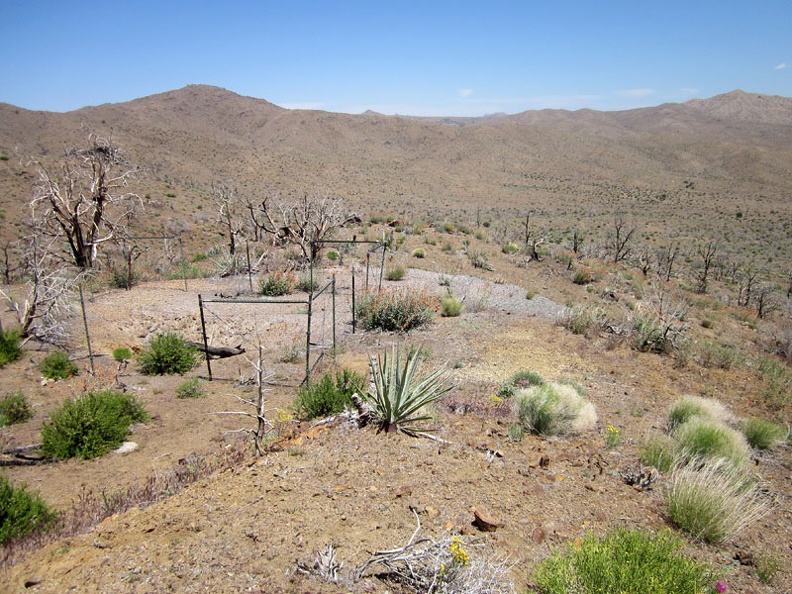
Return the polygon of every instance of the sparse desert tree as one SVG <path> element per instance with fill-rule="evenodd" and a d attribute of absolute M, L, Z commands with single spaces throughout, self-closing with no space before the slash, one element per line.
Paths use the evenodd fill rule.
<path fill-rule="evenodd" d="M 711 240 L 705 244 L 701 244 L 696 248 L 697 253 L 701 260 L 701 264 L 696 273 L 697 283 L 696 293 L 705 294 L 708 288 L 709 276 L 712 270 L 718 250 L 718 242 Z"/>
<path fill-rule="evenodd" d="M 241 217 L 237 211 L 241 209 L 241 204 L 237 196 L 236 190 L 231 186 L 227 184 L 219 182 L 213 182 L 212 187 L 215 203 L 218 209 L 218 222 L 222 230 L 220 234 L 227 238 L 229 249 L 229 255 L 234 256 L 237 251 L 237 238 L 244 233 L 245 226 Z"/>
<path fill-rule="evenodd" d="M 618 216 L 614 221 L 612 233 L 608 242 L 608 246 L 613 262 L 617 263 L 625 259 L 629 254 L 631 250 L 629 244 L 636 230 L 635 226 L 630 226 L 622 216 Z"/>
<path fill-rule="evenodd" d="M 125 226 L 141 202 L 138 196 L 125 190 L 134 169 L 125 168 L 120 152 L 111 137 L 103 138 L 91 132 L 87 148 L 76 148 L 66 151 L 61 160 L 51 166 L 37 160 L 38 179 L 35 185 L 34 196 L 30 203 L 33 219 L 38 222 L 39 230 L 47 236 L 65 241 L 67 259 L 82 270 L 92 269 L 97 258 L 100 245 L 113 239 L 119 229 Z"/>
<path fill-rule="evenodd" d="M 271 236 L 273 243 L 280 245 L 290 244 L 300 249 L 305 263 L 315 262 L 319 256 L 322 240 L 327 239 L 339 228 L 350 222 L 359 220 L 357 216 L 348 211 L 342 198 L 318 193 L 304 195 L 301 199 L 289 202 L 282 199 L 277 195 L 267 197 L 259 205 L 248 205 L 252 222 L 258 229 L 257 233 Z"/>
<path fill-rule="evenodd" d="M 74 315 L 76 309 L 73 301 L 74 289 L 80 280 L 56 262 L 48 245 L 42 245 L 40 236 L 34 232 L 30 238 L 24 258 L 24 267 L 28 276 L 28 291 L 24 300 L 18 301 L 0 289 L 0 293 L 6 300 L 11 309 L 16 313 L 20 335 L 24 338 L 33 337 L 43 342 L 63 346 L 68 338 L 67 320 Z"/>
<path fill-rule="evenodd" d="M 670 245 L 662 247 L 658 250 L 657 257 L 658 271 L 662 278 L 667 282 L 669 282 L 674 273 L 674 268 L 675 262 L 680 252 L 679 246 L 672 242 Z"/>

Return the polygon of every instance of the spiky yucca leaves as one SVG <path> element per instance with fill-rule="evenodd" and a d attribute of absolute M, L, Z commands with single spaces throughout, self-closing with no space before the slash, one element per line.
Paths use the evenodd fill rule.
<path fill-rule="evenodd" d="M 416 423 L 431 419 L 430 415 L 426 414 L 425 407 L 439 399 L 454 387 L 447 384 L 447 372 L 443 368 L 422 376 L 418 375 L 420 355 L 420 349 L 412 349 L 405 354 L 395 346 L 389 351 L 370 359 L 373 389 L 364 398 L 374 410 L 380 430 L 391 432 L 399 431 L 416 436 L 428 430 L 416 427 Z"/>

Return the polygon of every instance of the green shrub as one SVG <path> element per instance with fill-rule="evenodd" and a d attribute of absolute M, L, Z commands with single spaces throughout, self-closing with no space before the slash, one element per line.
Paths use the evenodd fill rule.
<path fill-rule="evenodd" d="M 540 386 L 518 391 L 517 407 L 519 420 L 529 433 L 541 435 L 559 435 L 579 432 L 593 426 L 596 422 L 596 413 L 592 404 L 587 402 L 573 387 L 554 383 L 545 383 Z"/>
<path fill-rule="evenodd" d="M 406 275 L 406 270 L 403 266 L 399 265 L 394 265 L 386 268 L 385 275 L 386 280 L 393 281 L 399 281 L 404 279 Z"/>
<path fill-rule="evenodd" d="M 589 268 L 580 268 L 575 271 L 572 279 L 574 284 L 581 285 L 587 285 L 594 282 L 594 276 L 592 272 Z"/>
<path fill-rule="evenodd" d="M 489 261 L 489 257 L 487 253 L 483 250 L 469 250 L 468 253 L 468 257 L 470 261 L 474 268 L 490 271 L 493 269 Z"/>
<path fill-rule="evenodd" d="M 463 302 L 453 297 L 450 296 L 445 298 L 441 301 L 440 312 L 442 317 L 456 317 L 460 316 L 464 308 Z"/>
<path fill-rule="evenodd" d="M 296 290 L 307 293 L 312 293 L 319 289 L 320 279 L 315 276 L 312 280 L 310 273 L 302 273 L 297 277 L 296 286 Z"/>
<path fill-rule="evenodd" d="M 738 359 L 738 354 L 736 349 L 730 345 L 723 345 L 710 341 L 706 341 L 700 348 L 698 354 L 698 360 L 701 365 L 706 368 L 713 369 L 711 368 L 729 370 Z"/>
<path fill-rule="evenodd" d="M 88 459 L 98 457 L 119 446 L 128 435 L 131 425 L 138 422 L 145 422 L 149 417 L 140 403 L 130 395 L 109 390 L 99 392 L 89 393 L 75 400 L 68 399 L 50 415 L 50 421 L 44 424 L 41 431 L 42 449 L 45 454 L 53 458 L 66 459 L 77 457 Z"/>
<path fill-rule="evenodd" d="M 784 441 L 787 435 L 787 429 L 784 427 L 763 419 L 751 418 L 743 421 L 740 427 L 748 442 L 751 447 L 756 449 L 767 450 Z"/>
<path fill-rule="evenodd" d="M 607 594 L 626 593 L 705 594 L 709 592 L 712 584 L 712 578 L 706 566 L 687 557 L 682 553 L 683 541 L 668 530 L 655 535 L 641 530 L 618 530 L 601 537 L 590 535 L 572 545 L 564 552 L 555 554 L 539 564 L 534 574 L 534 579 L 542 594 L 595 593 Z"/>
<path fill-rule="evenodd" d="M 129 270 L 114 268 L 111 274 L 110 284 L 112 288 L 128 290 L 139 283 L 138 275 L 133 272 L 130 276 Z"/>
<path fill-rule="evenodd" d="M 727 539 L 769 513 L 771 506 L 761 489 L 750 480 L 746 473 L 727 460 L 721 459 L 705 461 L 698 459 L 676 469 L 670 479 L 670 485 L 665 494 L 669 516 L 678 527 L 688 533 L 695 539 L 711 543 L 717 543 Z"/>
<path fill-rule="evenodd" d="M 191 378 L 182 382 L 176 389 L 176 397 L 180 399 L 195 398 L 202 398 L 206 396 L 206 393 L 200 378 Z"/>
<path fill-rule="evenodd" d="M 736 466 L 744 464 L 750 458 L 750 449 L 744 436 L 740 432 L 710 420 L 699 417 L 694 417 L 678 427 L 673 435 L 677 445 L 678 459 L 690 460 L 699 458 L 726 459 Z"/>
<path fill-rule="evenodd" d="M 340 258 L 340 256 L 338 252 L 334 250 L 329 250 L 326 255 L 327 259 L 332 262 L 337 262 Z"/>
<path fill-rule="evenodd" d="M 266 275 L 259 280 L 259 293 L 264 296 L 273 297 L 288 295 L 293 292 L 296 286 L 297 282 L 293 274 L 286 272 L 277 271 Z"/>
<path fill-rule="evenodd" d="M 397 290 L 390 290 L 384 289 L 380 291 L 369 291 L 356 303 L 356 315 L 365 329 L 374 330 L 405 332 L 429 323 L 439 307 L 438 299 L 424 291 L 411 289 Z"/>
<path fill-rule="evenodd" d="M 438 370 L 423 376 L 418 375 L 421 351 L 413 348 L 405 355 L 394 346 L 391 351 L 370 359 L 370 366 L 374 390 L 362 396 L 374 410 L 380 430 L 391 432 L 399 431 L 414 435 L 425 432 L 415 424 L 432 418 L 424 411 L 427 406 L 435 402 L 453 388 L 446 384 L 447 376 L 444 370 Z"/>
<path fill-rule="evenodd" d="M 0 400 L 0 427 L 16 424 L 23 423 L 33 417 L 33 413 L 27 399 L 21 391 L 16 392 L 5 396 Z"/>
<path fill-rule="evenodd" d="M 502 253 L 508 255 L 513 254 L 519 252 L 520 249 L 518 245 L 512 242 L 507 242 L 509 243 L 504 244 L 501 249 Z"/>
<path fill-rule="evenodd" d="M 78 374 L 78 366 L 69 359 L 69 355 L 62 351 L 55 351 L 45 356 L 39 365 L 40 373 L 47 379 L 55 380 L 66 379 Z"/>
<path fill-rule="evenodd" d="M 498 388 L 497 395 L 503 398 L 509 398 L 513 397 L 518 389 L 523 389 L 543 385 L 545 382 L 541 375 L 533 371 L 521 370 L 514 374 Z"/>
<path fill-rule="evenodd" d="M 425 258 L 426 254 L 426 252 L 424 248 L 415 248 L 411 253 L 412 257 L 416 258 L 421 259 Z"/>
<path fill-rule="evenodd" d="M 560 323 L 574 334 L 586 336 L 590 335 L 592 331 L 599 327 L 600 323 L 601 312 L 597 309 L 592 307 L 573 307 L 568 309 L 565 315 L 561 317 Z"/>
<path fill-rule="evenodd" d="M 301 419 L 308 420 L 325 417 L 342 412 L 345 408 L 351 404 L 351 397 L 353 393 L 364 394 L 365 377 L 350 370 L 344 369 L 334 375 L 330 373 L 323 375 L 319 382 L 300 387 L 294 406 L 296 416 Z"/>
<path fill-rule="evenodd" d="M 23 352 L 20 346 L 21 341 L 21 337 L 19 332 L 15 330 L 9 330 L 5 331 L 0 331 L 0 368 L 21 358 Z"/>
<path fill-rule="evenodd" d="M 114 360 L 118 362 L 123 362 L 131 360 L 133 355 L 132 351 L 128 348 L 124 347 L 120 347 L 113 350 L 112 355 Z"/>
<path fill-rule="evenodd" d="M 151 339 L 138 356 L 138 362 L 141 372 L 146 375 L 183 374 L 195 367 L 198 362 L 198 351 L 177 334 L 171 333 L 164 333 Z"/>
<path fill-rule="evenodd" d="M 57 514 L 51 510 L 40 496 L 29 491 L 25 484 L 14 486 L 5 475 L 0 474 L 0 544 L 4 545 L 12 540 L 21 538 L 31 533 L 45 531 L 57 521 Z"/>
<path fill-rule="evenodd" d="M 639 456 L 642 464 L 654 467 L 659 471 L 665 473 L 670 472 L 673 468 L 676 462 L 676 444 L 672 438 L 666 435 L 654 435 L 644 440 L 639 446 Z"/>

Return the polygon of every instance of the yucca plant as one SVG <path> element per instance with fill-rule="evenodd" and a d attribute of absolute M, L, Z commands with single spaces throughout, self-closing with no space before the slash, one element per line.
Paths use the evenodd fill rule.
<path fill-rule="evenodd" d="M 373 391 L 366 394 L 365 398 L 368 404 L 372 407 L 380 429 L 387 432 L 401 432 L 413 435 L 418 435 L 428 430 L 416 427 L 416 423 L 431 419 L 430 415 L 426 414 L 425 407 L 439 399 L 454 387 L 447 384 L 447 373 L 443 368 L 423 376 L 419 376 L 420 349 L 412 349 L 405 354 L 395 346 L 390 351 L 369 359 L 373 382 Z"/>

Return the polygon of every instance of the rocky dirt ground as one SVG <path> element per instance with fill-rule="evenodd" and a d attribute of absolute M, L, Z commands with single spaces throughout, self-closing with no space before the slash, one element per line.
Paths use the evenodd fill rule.
<path fill-rule="evenodd" d="M 339 277 L 338 364 L 364 371 L 368 356 L 397 341 L 422 347 L 427 369 L 447 365 L 456 387 L 436 409 L 436 440 L 380 434 L 339 419 L 323 424 L 279 423 L 279 436 L 265 456 L 256 459 L 249 449 L 244 461 L 220 470 L 173 495 L 107 518 L 86 533 L 50 543 L 0 571 L 2 592 L 394 592 L 396 587 L 377 578 L 378 566 L 369 567 L 357 581 L 352 574 L 376 551 L 404 546 L 420 522 L 420 534 L 441 540 L 457 533 L 471 555 L 507 563 L 517 591 L 529 589 L 532 565 L 577 537 L 619 526 L 660 529 L 669 525 L 662 506 L 662 477 L 651 490 L 639 491 L 625 484 L 619 474 L 638 465 L 636 445 L 648 432 L 662 428 L 669 403 L 684 394 L 716 395 L 738 414 L 747 414 L 755 376 L 744 370 L 676 369 L 669 358 L 635 352 L 623 345 L 573 335 L 555 323 L 563 309 L 563 292 L 549 279 L 531 279 L 539 295 L 527 300 L 526 287 L 466 276 L 449 277 L 454 293 L 468 305 L 460 318 L 438 318 L 430 327 L 402 336 L 351 331 L 348 270 L 338 268 Z M 173 394 L 182 377 L 142 377 L 131 367 L 120 379 L 146 405 L 154 420 L 135 429 L 136 452 L 97 459 L 6 468 L 11 480 L 27 482 L 55 507 L 66 510 L 88 492 L 112 494 L 182 464 L 191 452 L 216 452 L 240 447 L 233 431 L 253 424 L 248 418 L 214 413 L 241 409 L 236 396 L 253 396 L 252 365 L 242 357 L 213 362 L 214 381 L 205 383 L 207 398 L 179 401 Z M 201 339 L 197 294 L 207 297 L 245 293 L 247 280 L 175 282 L 147 283 L 131 290 L 97 293 L 87 306 L 100 377 L 111 380 L 117 367 L 108 354 L 119 346 L 140 346 L 155 333 L 173 329 L 193 340 Z M 712 564 L 733 592 L 792 592 L 792 473 L 792 454 L 787 446 L 757 460 L 755 466 L 779 501 L 775 512 L 728 543 L 716 546 L 689 545 L 689 553 Z M 287 356 L 304 343 L 304 307 L 208 303 L 208 332 L 214 344 L 243 345 L 251 355 L 261 341 L 272 383 L 268 396 L 270 408 L 289 412 L 305 363 Z M 516 418 L 509 402 L 492 398 L 499 384 L 519 369 L 537 371 L 547 379 L 568 378 L 584 387 L 600 418 L 594 431 L 571 438 L 509 440 L 508 427 Z M 33 444 L 49 410 L 98 381 L 84 373 L 68 381 L 42 385 L 36 365 L 45 353 L 35 351 L 3 370 L 4 392 L 23 387 L 37 414 L 31 422 L 3 430 L 4 447 Z M 298 572 L 298 560 L 310 565 L 318 552 L 332 544 L 342 565 L 336 585 Z M 750 559 L 760 554 L 775 556 L 782 567 L 771 586 L 760 583 Z M 407 281 L 441 294 L 439 274 L 411 269 Z M 315 342 L 328 346 L 329 305 L 317 308 Z M 498 529 L 485 533 L 474 525 L 474 510 L 492 518 Z M 605 427 L 617 427 L 624 440 L 616 448 L 606 448 Z M 314 372 L 329 367 L 329 353 Z M 191 375 L 206 377 L 206 368 L 197 368 Z"/>

